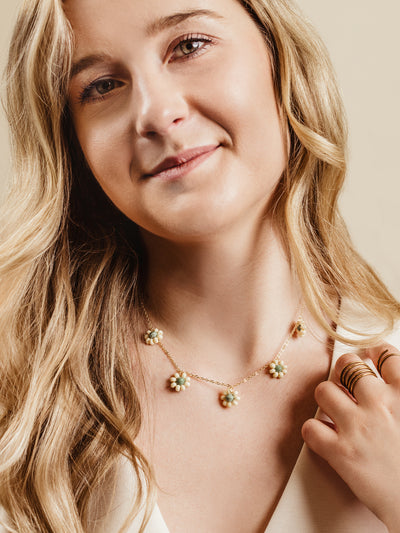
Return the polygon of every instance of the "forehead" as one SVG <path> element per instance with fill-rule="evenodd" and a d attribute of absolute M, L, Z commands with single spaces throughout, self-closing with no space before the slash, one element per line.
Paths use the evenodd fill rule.
<path fill-rule="evenodd" d="M 171 28 L 177 27 L 195 32 L 200 32 L 209 30 L 212 34 L 214 28 L 217 33 L 222 29 L 230 32 L 232 39 L 239 39 L 249 31 L 249 23 L 254 24 L 240 0 L 64 0 L 63 4 L 65 13 L 72 27 L 75 39 L 75 60 L 85 55 L 106 53 L 111 55 L 115 53 L 129 55 L 143 43 L 147 44 L 150 38 L 162 35 Z M 188 13 L 194 15 L 188 17 Z"/>
<path fill-rule="evenodd" d="M 64 10 L 74 32 L 77 46 L 102 42 L 103 45 L 121 38 L 131 37 L 132 39 L 150 37 L 174 25 L 181 24 L 190 19 L 204 19 L 224 21 L 228 22 L 237 21 L 247 13 L 239 0 L 98 0 L 64 0 Z M 194 15 L 188 17 L 189 12 Z"/>
<path fill-rule="evenodd" d="M 232 61 L 240 56 L 242 62 L 247 63 L 249 55 L 259 57 L 261 68 L 267 62 L 269 71 L 271 58 L 268 52 L 269 48 L 263 33 L 245 7 L 241 0 L 71 0 L 64 0 L 64 9 L 73 29 L 75 43 L 70 78 L 74 78 L 83 71 L 102 64 L 119 69 L 140 69 L 146 65 L 157 65 L 168 44 L 175 37 L 186 35 L 206 34 L 217 40 L 225 51 L 225 57 Z M 247 57 L 239 53 L 239 49 L 247 49 Z"/>

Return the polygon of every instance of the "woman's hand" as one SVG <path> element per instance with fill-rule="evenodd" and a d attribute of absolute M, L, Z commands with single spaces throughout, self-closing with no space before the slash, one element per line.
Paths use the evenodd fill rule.
<path fill-rule="evenodd" d="M 391 533 L 400 533 L 400 356 L 400 352 L 388 343 L 368 351 L 368 355 L 377 366 L 379 356 L 386 350 L 396 356 L 387 357 L 381 368 L 383 381 L 372 375 L 364 375 L 356 382 L 353 393 L 355 400 L 340 383 L 340 376 L 343 369 L 349 363 L 362 361 L 358 356 L 350 353 L 340 357 L 336 364 L 333 381 L 323 382 L 316 387 L 315 398 L 322 411 L 332 419 L 333 426 L 316 419 L 307 420 L 302 429 L 302 434 L 305 441 L 312 450 L 326 460 L 348 485 L 357 497 L 361 501 L 385 523 Z"/>

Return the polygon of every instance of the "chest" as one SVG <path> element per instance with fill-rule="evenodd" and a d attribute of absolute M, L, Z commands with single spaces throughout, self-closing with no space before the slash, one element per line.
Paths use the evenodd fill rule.
<path fill-rule="evenodd" d="M 234 533 L 263 533 L 270 519 L 289 478 L 302 446 L 301 427 L 305 420 L 315 415 L 316 407 L 313 395 L 316 384 L 326 378 L 329 370 L 329 351 L 320 347 L 308 355 L 307 372 L 299 357 L 283 380 L 272 379 L 267 375 L 261 375 L 238 387 L 241 398 L 238 405 L 224 410 L 219 403 L 219 394 L 223 389 L 217 386 L 193 380 L 190 388 L 179 393 L 168 390 L 168 378 L 173 371 L 168 361 L 158 359 L 156 367 L 147 369 L 151 380 L 143 414 L 143 424 L 137 443 L 153 466 L 158 484 L 158 506 L 171 533 L 187 533 L 189 525 L 191 533 L 217 533 L 225 530 Z"/>

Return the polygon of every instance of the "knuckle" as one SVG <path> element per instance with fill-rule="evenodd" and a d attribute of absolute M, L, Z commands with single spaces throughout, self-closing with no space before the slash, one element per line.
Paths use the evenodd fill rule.
<path fill-rule="evenodd" d="M 347 439 L 342 439 L 337 446 L 337 453 L 346 464 L 354 466 L 358 462 L 359 458 L 359 452 L 357 448 L 351 440 Z"/>
<path fill-rule="evenodd" d="M 386 342 L 383 342 L 379 347 L 379 351 L 389 350 L 390 352 L 399 353 L 399 350 L 394 346 L 393 345 Z"/>
<path fill-rule="evenodd" d="M 316 387 L 314 392 L 314 396 L 317 402 L 326 396 L 330 388 L 330 385 L 328 381 L 324 381 L 319 383 Z"/>
<path fill-rule="evenodd" d="M 341 355 L 338 360 L 337 359 L 336 366 L 337 368 L 341 368 L 345 366 L 345 365 L 354 361 L 357 356 L 353 353 L 346 353 L 342 355 Z"/>
<path fill-rule="evenodd" d="M 375 407 L 378 411 L 378 415 L 381 421 L 391 421 L 395 417 L 396 419 L 400 418 L 400 391 L 385 390 L 385 388 L 380 395 L 379 399 L 376 403 Z"/>
<path fill-rule="evenodd" d="M 305 441 L 308 441 L 313 431 L 313 425 L 311 420 L 307 420 L 303 423 L 301 431 L 302 436 Z"/>
<path fill-rule="evenodd" d="M 339 358 L 336 363 L 335 368 L 336 375 L 339 376 L 343 370 L 348 364 L 358 362 L 360 361 L 360 359 L 356 354 L 352 353 L 346 353 L 339 357 Z"/>

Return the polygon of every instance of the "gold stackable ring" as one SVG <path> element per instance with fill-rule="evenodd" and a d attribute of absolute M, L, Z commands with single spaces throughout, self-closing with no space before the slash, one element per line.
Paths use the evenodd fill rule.
<path fill-rule="evenodd" d="M 377 377 L 375 373 L 372 370 L 365 362 L 357 362 L 349 363 L 343 368 L 340 377 L 340 382 L 349 392 L 353 396 L 354 389 L 357 382 L 363 377 L 367 375 L 371 375 Z"/>
<path fill-rule="evenodd" d="M 389 357 L 394 356 L 399 356 L 400 354 L 394 353 L 388 353 L 389 350 L 387 348 L 379 357 L 377 363 L 377 369 L 380 375 L 382 376 L 381 369 L 383 364 Z"/>

